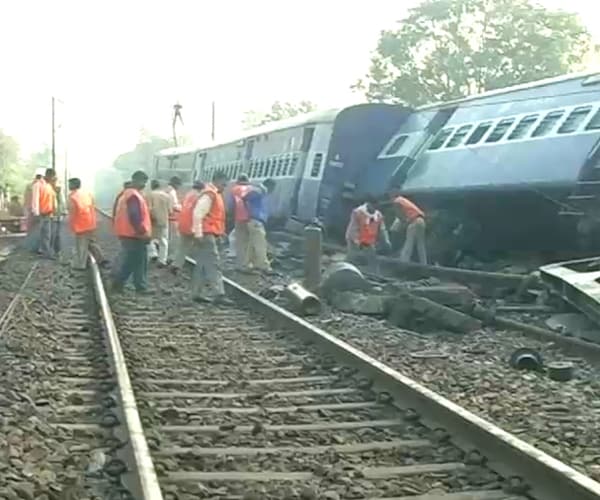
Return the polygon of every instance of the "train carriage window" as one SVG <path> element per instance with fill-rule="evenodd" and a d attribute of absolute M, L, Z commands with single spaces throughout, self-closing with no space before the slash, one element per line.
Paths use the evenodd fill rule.
<path fill-rule="evenodd" d="M 320 173 L 321 167 L 323 160 L 323 154 L 321 153 L 317 153 L 314 157 L 312 167 L 310 174 L 311 177 L 318 177 Z"/>
<path fill-rule="evenodd" d="M 592 106 L 582 106 L 574 109 L 568 116 L 562 125 L 558 128 L 558 133 L 563 134 L 576 132 L 577 130 L 592 110 Z"/>
<path fill-rule="evenodd" d="M 588 124 L 586 125 L 585 130 L 596 130 L 600 129 L 600 107 L 592 117 Z"/>
<path fill-rule="evenodd" d="M 486 140 L 486 143 L 494 143 L 500 141 L 505 135 L 515 121 L 515 118 L 504 119 L 499 121 L 491 132 Z"/>
<path fill-rule="evenodd" d="M 394 155 L 399 151 L 406 141 L 408 137 L 407 135 L 402 135 L 400 136 L 395 138 L 392 143 L 387 149 L 384 154 L 386 156 L 390 156 Z"/>
<path fill-rule="evenodd" d="M 291 171 L 293 176 L 296 176 L 297 173 L 298 157 L 297 155 L 294 155 L 292 159 Z"/>
<path fill-rule="evenodd" d="M 480 142 L 481 140 L 492 126 L 492 122 L 485 122 L 480 124 L 476 127 L 474 131 L 466 141 L 466 145 L 474 145 Z"/>
<path fill-rule="evenodd" d="M 547 135 L 551 133 L 557 123 L 564 114 L 564 110 L 550 112 L 546 115 L 535 129 L 531 135 L 531 137 L 542 137 Z"/>
<path fill-rule="evenodd" d="M 509 136 L 508 140 L 520 139 L 526 136 L 531 128 L 537 120 L 539 115 L 535 114 L 533 115 L 528 115 L 521 119 Z"/>
<path fill-rule="evenodd" d="M 280 156 L 278 160 L 278 176 L 282 177 L 283 176 L 285 175 L 285 169 L 284 160 L 284 156 Z"/>
<path fill-rule="evenodd" d="M 441 148 L 450 136 L 454 130 L 453 126 L 452 128 L 444 129 L 440 131 L 430 145 L 429 150 L 436 150 Z"/>
<path fill-rule="evenodd" d="M 267 161 L 267 165 L 268 177 L 273 177 L 275 164 L 273 159 L 269 158 Z"/>
<path fill-rule="evenodd" d="M 445 147 L 448 148 L 459 146 L 472 128 L 472 125 L 466 125 L 459 127 L 447 143 Z"/>
<path fill-rule="evenodd" d="M 291 174 L 290 169 L 291 163 L 291 159 L 290 155 L 286 155 L 284 162 L 284 176 L 288 176 Z"/>

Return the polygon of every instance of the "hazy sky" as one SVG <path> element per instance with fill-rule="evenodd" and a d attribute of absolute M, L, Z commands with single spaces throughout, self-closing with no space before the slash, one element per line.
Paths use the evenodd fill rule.
<path fill-rule="evenodd" d="M 2 71 L 0 82 L 0 128 L 17 138 L 27 152 L 50 141 L 50 95 L 56 95 L 66 103 L 65 125 L 69 136 L 69 167 L 81 175 L 110 164 L 114 157 L 135 145 L 142 127 L 161 135 L 169 135 L 171 107 L 178 99 L 184 107 L 185 133 L 198 141 L 207 140 L 210 130 L 210 101 L 217 102 L 217 137 L 237 131 L 244 110 L 267 108 L 275 100 L 312 100 L 325 109 L 358 101 L 362 98 L 349 90 L 350 85 L 367 72 L 371 50 L 375 47 L 379 31 L 392 26 L 417 0 L 307 0 L 296 2 L 281 0 L 105 0 L 101 2 L 74 0 L 0 0 Z M 578 12 L 600 40 L 597 0 L 569 0 L 568 7 Z M 541 3 L 553 7 L 564 5 L 564 0 L 546 0 Z"/>

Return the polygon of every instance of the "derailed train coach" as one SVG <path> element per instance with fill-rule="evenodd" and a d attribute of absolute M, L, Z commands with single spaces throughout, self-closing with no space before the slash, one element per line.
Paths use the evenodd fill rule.
<path fill-rule="evenodd" d="M 306 222 L 313 221 L 321 212 L 344 213 L 336 208 L 339 202 L 334 196 L 339 191 L 338 186 L 350 181 L 366 166 L 374 162 L 389 136 L 393 134 L 410 114 L 410 110 L 399 106 L 384 104 L 364 104 L 346 108 L 310 113 L 249 130 L 232 139 L 196 148 L 174 148 L 163 150 L 155 155 L 152 175 L 164 181 L 175 175 L 181 177 L 185 185 L 184 190 L 189 188 L 193 180 L 209 181 L 217 170 L 225 172 L 232 181 L 245 172 L 252 182 L 260 182 L 268 178 L 276 180 L 276 187 L 268 200 L 272 225 L 283 225 L 291 219 Z"/>
<path fill-rule="evenodd" d="M 277 187 L 269 202 L 273 221 L 280 224 L 292 219 L 305 223 L 318 217 L 331 235 L 342 236 L 352 208 L 367 196 L 383 198 L 391 186 L 398 186 L 428 211 L 430 233 L 457 246 L 491 250 L 573 250 L 575 240 L 590 243 L 600 206 L 597 195 L 600 185 L 600 75 L 590 73 L 564 76 L 498 90 L 459 100 L 413 109 L 398 105 L 364 104 L 342 109 L 311 113 L 250 130 L 230 140 L 200 148 L 164 150 L 156 155 L 154 174 L 163 180 L 177 173 L 190 185 L 193 179 L 209 180 L 216 170 L 225 171 L 232 180 L 244 171 L 255 183 L 272 176 L 277 182 Z"/>
<path fill-rule="evenodd" d="M 458 228 L 465 237 L 456 243 L 481 250 L 572 251 L 578 246 L 583 250 L 597 250 L 596 236 L 600 189 L 600 74 L 589 73 L 564 76 L 498 90 L 440 105 L 426 106 L 415 110 L 386 144 L 369 173 L 363 172 L 355 182 L 364 192 L 381 193 L 392 184 L 401 185 L 404 192 L 434 213 L 440 214 L 437 228 L 442 235 L 456 235 Z"/>

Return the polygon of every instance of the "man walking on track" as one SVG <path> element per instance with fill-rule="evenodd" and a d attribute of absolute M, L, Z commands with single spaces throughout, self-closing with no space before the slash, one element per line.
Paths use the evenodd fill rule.
<path fill-rule="evenodd" d="M 253 186 L 248 190 L 243 199 L 248 216 L 247 228 L 248 232 L 248 238 L 247 261 L 252 268 L 267 273 L 271 271 L 271 267 L 267 257 L 267 245 L 265 225 L 268 218 L 267 197 L 275 188 L 275 181 L 269 178 L 265 180 L 263 184 L 258 186 Z"/>
<path fill-rule="evenodd" d="M 223 305 L 228 305 L 232 303 L 226 298 L 220 264 L 220 258 L 216 240 L 225 234 L 225 205 L 222 194 L 227 182 L 227 176 L 221 172 L 216 172 L 213 178 L 213 182 L 208 184 L 201 190 L 195 189 L 187 198 L 180 215 L 179 228 L 181 235 L 192 236 L 194 240 L 193 254 L 196 261 L 196 266 L 192 278 L 192 300 L 201 303 L 213 303 Z"/>
<path fill-rule="evenodd" d="M 151 180 L 151 190 L 147 197 L 147 201 L 150 212 L 152 228 L 152 240 L 149 246 L 149 255 L 151 260 L 158 261 L 159 268 L 167 265 L 168 249 L 169 244 L 168 237 L 171 200 L 167 193 L 159 189 L 160 183 L 156 180 Z"/>
<path fill-rule="evenodd" d="M 53 246 L 53 239 L 52 234 L 54 226 L 53 217 L 56 213 L 57 209 L 57 198 L 54 186 L 56 179 L 56 174 L 54 169 L 50 168 L 46 170 L 44 178 L 37 191 L 37 206 L 33 205 L 33 213 L 34 217 L 39 217 L 40 225 L 40 253 L 44 258 L 51 259 L 56 258 Z M 36 197 L 36 190 L 34 187 L 33 197 Z"/>
<path fill-rule="evenodd" d="M 132 176 L 132 187 L 125 190 L 119 198 L 116 205 L 114 225 L 115 232 L 121 242 L 122 252 L 120 268 L 115 277 L 114 290 L 118 292 L 122 290 L 129 277 L 133 274 L 133 280 L 135 288 L 138 293 L 147 293 L 147 269 L 148 265 L 147 246 L 150 240 L 152 230 L 149 210 L 146 201 L 142 195 L 142 191 L 147 183 L 148 177 L 143 171 L 136 171 Z"/>
<path fill-rule="evenodd" d="M 96 209 L 93 197 L 90 193 L 81 189 L 81 180 L 78 178 L 71 178 L 68 182 L 69 191 L 70 191 L 68 203 L 69 223 L 70 228 L 75 236 L 75 252 L 72 263 L 72 268 L 76 270 L 85 270 L 88 258 L 88 253 L 92 254 L 99 265 L 106 267 L 108 263 L 103 254 L 96 240 L 96 229 L 97 225 L 96 216 Z"/>
<path fill-rule="evenodd" d="M 405 263 L 410 262 L 416 246 L 420 264 L 427 264 L 427 256 L 425 234 L 426 230 L 425 215 L 423 211 L 416 205 L 405 197 L 401 196 L 400 190 L 396 188 L 391 191 L 390 196 L 396 212 L 396 218 L 390 230 L 395 231 L 399 230 L 401 220 L 407 224 L 405 241 L 400 254 L 400 261 Z"/>
<path fill-rule="evenodd" d="M 181 210 L 181 205 L 178 192 L 182 184 L 181 179 L 174 175 L 170 180 L 168 185 L 165 191 L 169 197 L 170 201 L 169 227 L 168 232 L 168 253 L 167 262 L 173 262 L 176 258 L 178 251 L 179 237 L 178 222 L 179 214 Z"/>
<path fill-rule="evenodd" d="M 192 190 L 187 193 L 183 200 L 181 211 L 178 218 L 178 224 L 179 242 L 175 259 L 171 270 L 173 274 L 177 274 L 184 266 L 186 256 L 191 255 L 194 245 L 194 237 L 190 221 L 193 216 L 194 207 L 200 195 L 205 188 L 205 184 L 200 181 L 194 181 L 192 185 Z M 182 228 L 182 215 L 184 220 Z"/>
<path fill-rule="evenodd" d="M 40 227 L 39 214 L 39 192 L 43 183 L 43 169 L 38 169 L 33 181 L 27 185 L 24 194 L 24 206 L 27 228 L 27 236 L 24 242 L 24 247 L 33 252 L 38 252 L 39 248 L 39 231 Z"/>
<path fill-rule="evenodd" d="M 249 217 L 247 208 L 244 201 L 245 196 L 251 188 L 247 174 L 240 174 L 235 184 L 231 189 L 231 198 L 229 206 L 233 211 L 235 224 L 234 228 L 235 232 L 235 250 L 236 266 L 238 270 L 246 270 L 249 265 L 248 257 L 249 241 L 249 232 L 248 227 Z"/>

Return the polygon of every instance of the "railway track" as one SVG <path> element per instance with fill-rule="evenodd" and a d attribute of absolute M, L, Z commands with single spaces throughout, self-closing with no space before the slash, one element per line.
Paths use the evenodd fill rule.
<path fill-rule="evenodd" d="M 191 305 L 185 283 L 163 270 L 153 270 L 152 282 L 158 285 L 149 297 L 129 293 L 108 298 L 95 262 L 88 273 L 74 274 L 56 263 L 42 262 L 24 285 L 6 323 L 0 350 L 4 369 L 0 402 L 3 436 L 0 441 L 8 459 L 0 459 L 0 468 L 8 486 L 0 486 L 0 498 L 92 499 L 165 499 L 219 498 L 228 499 L 511 500 L 600 500 L 600 485 L 325 332 L 228 280 L 227 287 L 237 306 L 225 308 Z"/>
<path fill-rule="evenodd" d="M 124 356 L 130 372 L 146 436 L 164 498 L 283 499 L 287 498 L 439 500 L 600 499 L 600 485 L 466 411 L 323 331 L 228 280 L 228 290 L 238 305 L 232 308 L 209 308 L 190 303 L 186 285 L 165 271 L 153 270 L 152 282 L 159 285 L 151 296 L 128 294 L 112 298 L 114 323 L 123 343 Z"/>
<path fill-rule="evenodd" d="M 18 267 L 28 262 L 30 270 L 0 319 L 0 354 L 2 366 L 2 384 L 0 388 L 0 413 L 2 417 L 0 437 L 0 499 L 50 499 L 63 500 L 152 498 L 144 495 L 151 467 L 144 463 L 144 457 L 149 457 L 142 434 L 134 435 L 136 412 L 130 405 L 133 397 L 128 385 L 123 363 L 119 363 L 119 344 L 116 332 L 99 315 L 106 300 L 95 264 L 90 273 L 71 273 L 67 267 L 54 262 L 42 261 L 34 264 L 26 254 L 13 255 L 5 265 Z M 148 468 L 139 475 L 138 466 Z"/>

